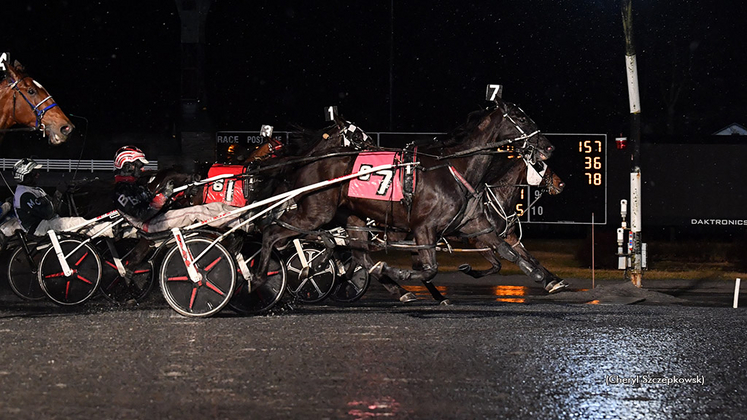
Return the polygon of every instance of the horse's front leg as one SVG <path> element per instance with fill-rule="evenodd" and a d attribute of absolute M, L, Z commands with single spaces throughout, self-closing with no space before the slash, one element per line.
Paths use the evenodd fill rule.
<path fill-rule="evenodd" d="M 513 233 L 507 236 L 505 244 L 510 250 L 504 250 L 507 254 L 516 255 L 518 256 L 516 263 L 527 275 L 537 282 L 542 282 L 545 289 L 549 293 L 556 293 L 568 288 L 570 286 L 563 279 L 553 274 L 546 268 L 534 257 L 533 257 Z"/>

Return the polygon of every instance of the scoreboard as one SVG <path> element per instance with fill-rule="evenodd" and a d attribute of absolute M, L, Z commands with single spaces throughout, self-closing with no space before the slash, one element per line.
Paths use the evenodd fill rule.
<path fill-rule="evenodd" d="M 546 193 L 542 194 L 538 187 L 526 186 L 522 187 L 520 200 L 516 209 L 522 223 L 551 224 L 592 224 L 603 225 L 607 223 L 607 134 L 568 134 L 544 133 L 548 139 L 555 147 L 552 157 L 546 162 L 553 172 L 563 180 L 565 187 L 561 194 L 553 196 Z"/>

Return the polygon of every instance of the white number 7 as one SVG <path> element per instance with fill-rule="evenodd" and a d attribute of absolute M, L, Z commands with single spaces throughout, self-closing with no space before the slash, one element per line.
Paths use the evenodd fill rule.
<path fill-rule="evenodd" d="M 503 86 L 498 84 L 490 84 L 487 86 L 486 93 L 486 97 L 485 99 L 490 101 L 494 101 L 498 98 L 502 98 L 502 92 Z"/>
<path fill-rule="evenodd" d="M 382 176 L 383 178 L 379 184 L 378 189 L 377 187 L 376 195 L 385 195 L 391 184 L 394 175 L 394 171 L 392 170 L 383 169 L 372 174 L 375 175 Z M 371 173 L 357 177 L 360 181 L 370 181 Z M 369 165 L 364 164 L 360 166 L 359 171 L 367 170 L 373 167 Z"/>
<path fill-rule="evenodd" d="M 376 172 L 376 176 L 377 175 L 383 176 L 383 179 L 379 185 L 379 187 L 377 190 L 377 195 L 385 195 L 391 184 L 394 172 L 391 170 L 381 170 Z"/>

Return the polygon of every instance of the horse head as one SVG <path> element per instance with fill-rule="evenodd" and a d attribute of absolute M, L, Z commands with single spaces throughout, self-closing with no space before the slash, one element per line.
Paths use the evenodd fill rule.
<path fill-rule="evenodd" d="M 0 115 L 0 122 L 7 122 L 7 127 L 17 124 L 21 124 L 43 132 L 50 144 L 57 145 L 65 142 L 75 127 L 68 118 L 61 110 L 47 90 L 38 82 L 29 76 L 22 65 L 17 60 L 13 64 L 4 61 L 4 69 L 0 74 L 3 80 L 0 86 L 0 99 L 6 102 L 0 106 L 0 112 L 7 114 L 4 116 Z"/>
<path fill-rule="evenodd" d="M 535 122 L 519 107 L 515 104 L 497 99 L 489 109 L 493 109 L 488 118 L 481 123 L 481 128 L 492 127 L 495 136 L 500 140 L 507 141 L 514 149 L 518 153 L 530 162 L 544 161 L 550 158 L 555 148 L 541 132 Z"/>
<path fill-rule="evenodd" d="M 542 162 L 532 163 L 525 159 L 527 166 L 527 183 L 538 187 L 546 191 L 551 195 L 555 195 L 559 194 L 563 191 L 565 184 L 562 180 L 546 163 Z"/>

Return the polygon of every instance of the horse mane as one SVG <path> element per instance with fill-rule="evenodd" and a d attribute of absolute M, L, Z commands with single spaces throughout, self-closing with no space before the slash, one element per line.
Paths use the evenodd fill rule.
<path fill-rule="evenodd" d="M 466 122 L 460 125 L 445 135 L 440 137 L 436 137 L 429 148 L 430 149 L 452 147 L 460 144 L 466 139 L 472 136 L 474 132 L 489 114 L 490 115 L 496 108 L 495 102 L 491 102 L 488 106 L 473 111 L 468 114 Z"/>
<path fill-rule="evenodd" d="M 317 150 L 321 143 L 329 141 L 322 136 L 335 125 L 328 126 L 317 130 L 310 129 L 296 124 L 291 124 L 291 130 L 288 136 L 288 141 L 291 145 L 287 156 L 294 156 L 296 157 L 305 156 L 315 150 Z M 333 145 L 331 146 L 321 148 L 325 150 L 337 147 L 339 145 Z"/>
<path fill-rule="evenodd" d="M 306 154 L 318 145 L 317 144 L 323 140 L 322 135 L 326 128 L 319 130 L 315 130 L 304 127 L 298 124 L 291 124 L 288 136 L 288 144 L 285 146 L 288 147 L 288 155 L 293 156 L 301 156 Z"/>

